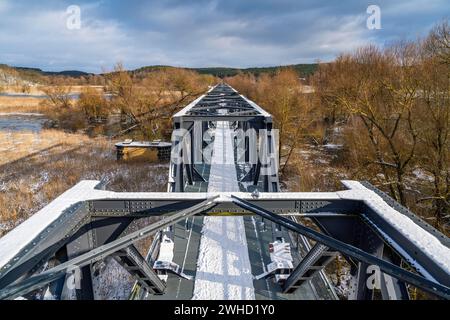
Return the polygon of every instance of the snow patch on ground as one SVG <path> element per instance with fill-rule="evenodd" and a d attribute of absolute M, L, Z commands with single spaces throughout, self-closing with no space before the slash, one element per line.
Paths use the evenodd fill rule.
<path fill-rule="evenodd" d="M 40 190 L 45 184 L 49 182 L 50 178 L 49 173 L 45 171 L 40 172 L 40 173 L 38 181 L 30 186 L 30 190 L 33 192 L 36 192 Z"/>
<path fill-rule="evenodd" d="M 419 168 L 414 169 L 412 172 L 417 179 L 426 181 L 433 182 L 434 180 L 433 176 L 429 174 L 423 170 Z"/>

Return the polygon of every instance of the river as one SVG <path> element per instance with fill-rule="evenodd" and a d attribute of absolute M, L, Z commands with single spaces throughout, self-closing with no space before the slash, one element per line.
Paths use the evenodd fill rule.
<path fill-rule="evenodd" d="M 0 113 L 0 131 L 8 131 L 17 132 L 26 131 L 37 132 L 41 131 L 48 122 L 48 120 L 45 116 L 40 114 L 26 113 Z"/>

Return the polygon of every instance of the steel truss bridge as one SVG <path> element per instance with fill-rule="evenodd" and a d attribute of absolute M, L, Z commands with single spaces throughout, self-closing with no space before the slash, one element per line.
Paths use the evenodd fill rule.
<path fill-rule="evenodd" d="M 78 284 L 75 289 L 75 299 L 93 299 L 93 277 L 101 261 L 110 256 L 136 279 L 138 287 L 151 298 L 172 298 L 170 285 L 159 278 L 148 259 L 137 250 L 135 243 L 142 239 L 153 236 L 165 228 L 182 223 L 192 217 L 231 215 L 257 218 L 302 239 L 303 244 L 296 246 L 303 251 L 287 281 L 282 285 L 272 289 L 287 298 L 299 298 L 294 295 L 316 277 L 316 289 L 326 286 L 327 275 L 322 271 L 338 253 L 350 264 L 350 299 L 409 299 L 408 286 L 414 286 L 439 298 L 448 299 L 450 295 L 450 239 L 367 182 L 343 181 L 344 190 L 333 192 L 279 192 L 277 145 L 274 135 L 271 115 L 227 85 L 221 83 L 174 115 L 174 129 L 185 129 L 173 140 L 172 152 L 167 193 L 150 192 L 120 193 L 109 191 L 99 181 L 81 181 L 23 223 L 0 239 L 0 299 L 31 298 L 38 292 L 49 292 L 58 299 L 68 298 L 68 278 L 73 277 Z M 210 172 L 221 172 L 202 157 L 193 160 L 197 144 L 222 143 L 217 134 L 207 141 L 202 138 L 208 130 L 213 132 L 225 123 L 230 131 L 255 129 L 258 152 L 267 156 L 268 161 L 251 161 L 252 155 L 245 151 L 240 162 L 236 161 L 231 181 L 237 188 L 230 189 L 226 177 L 214 178 Z M 152 216 L 157 221 L 136 229 L 136 222 Z M 374 274 L 371 270 L 378 270 L 379 287 L 367 286 Z M 309 218 L 316 226 L 299 223 L 299 217 Z M 244 139 L 243 150 L 249 150 L 249 140 Z M 270 174 L 265 174 L 268 168 L 276 169 Z M 215 189 L 211 192 L 211 183 L 215 179 Z M 235 160 L 237 146 L 233 146 Z M 315 298 L 331 298 L 319 295 Z M 186 246 L 186 255 L 191 253 Z"/>

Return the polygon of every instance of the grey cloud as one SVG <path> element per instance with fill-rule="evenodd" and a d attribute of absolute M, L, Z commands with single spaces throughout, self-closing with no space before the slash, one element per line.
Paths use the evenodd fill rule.
<path fill-rule="evenodd" d="M 203 66 L 229 66 L 242 67 L 314 62 L 318 59 L 329 60 L 343 51 L 350 50 L 370 42 L 381 44 L 401 38 L 423 36 L 435 22 L 450 14 L 450 9 L 445 0 L 418 1 L 377 1 L 382 11 L 382 30 L 369 31 L 365 26 L 366 10 L 371 1 L 361 1 L 237 0 L 222 1 L 216 0 L 125 1 L 113 0 L 88 1 L 84 0 L 60 1 L 44 0 L 39 2 L 3 0 L 0 4 L 0 62 L 16 65 L 34 66 L 52 70 L 77 69 L 98 72 L 104 67 L 111 67 L 116 61 L 121 61 L 130 68 L 154 64 L 165 64 L 196 67 Z M 74 31 L 65 30 L 65 8 L 72 3 L 78 3 L 82 9 L 82 29 Z"/>

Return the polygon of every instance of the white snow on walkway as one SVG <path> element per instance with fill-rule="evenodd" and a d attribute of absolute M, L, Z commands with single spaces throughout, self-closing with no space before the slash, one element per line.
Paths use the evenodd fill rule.
<path fill-rule="evenodd" d="M 201 237 L 193 297 L 194 300 L 254 300 L 255 298 L 251 268 L 245 232 L 243 217 L 205 217 Z M 233 134 L 228 122 L 217 122 L 208 188 L 208 192 L 228 192 L 239 191 L 237 179 L 232 141 Z"/>
<path fill-rule="evenodd" d="M 237 176 L 234 158 L 234 153 L 232 141 L 233 137 L 233 132 L 229 127 L 229 122 L 218 121 L 215 131 L 215 135 L 213 149 L 213 153 L 211 161 L 211 167 L 208 185 L 208 192 L 228 192 L 239 191 L 239 188 L 237 180 Z"/>
<path fill-rule="evenodd" d="M 197 270 L 194 287 L 193 300 L 254 300 L 255 298 L 251 268 L 248 251 L 243 219 L 242 217 L 206 217 L 204 221 L 197 265 Z"/>

